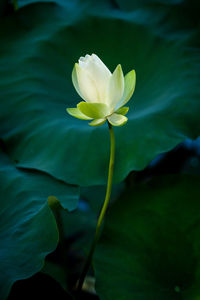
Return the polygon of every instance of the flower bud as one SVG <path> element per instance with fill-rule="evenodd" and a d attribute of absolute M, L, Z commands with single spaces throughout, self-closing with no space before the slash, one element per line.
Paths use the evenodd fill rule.
<path fill-rule="evenodd" d="M 135 88 L 136 77 L 134 69 L 131 71 L 124 77 L 121 65 L 117 66 L 112 74 L 110 71 L 97 55 L 93 54 L 80 57 L 79 62 L 75 64 L 72 74 L 72 81 L 77 92 L 84 101 L 79 103 L 76 108 L 67 108 L 67 112 L 71 115 L 77 118 L 87 120 L 94 120 L 88 124 L 94 126 L 100 126 L 107 120 L 114 126 L 121 126 L 125 124 L 128 119 L 125 115 L 128 111 L 128 107 L 122 107 L 130 100 Z"/>

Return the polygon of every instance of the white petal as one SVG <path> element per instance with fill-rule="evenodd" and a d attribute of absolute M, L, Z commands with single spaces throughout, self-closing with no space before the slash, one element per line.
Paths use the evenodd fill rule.
<path fill-rule="evenodd" d="M 108 89 L 109 94 L 108 101 L 108 105 L 113 109 L 114 109 L 116 105 L 121 99 L 123 95 L 124 89 L 124 79 L 123 72 L 121 66 L 122 65 L 118 65 L 113 73 L 109 83 L 109 91 Z"/>
<path fill-rule="evenodd" d="M 87 65 L 88 61 L 92 59 L 91 56 L 87 54 L 85 57 L 80 57 L 79 60 L 79 65 L 83 68 Z"/>
<path fill-rule="evenodd" d="M 89 73 L 88 74 L 92 80 L 93 80 L 97 90 L 98 90 L 98 102 L 105 103 L 106 103 L 108 87 L 109 81 L 111 77 L 111 73 L 109 70 L 96 54 L 92 54 L 91 56 L 87 55 L 85 57 L 81 57 L 79 60 L 79 64 L 81 68 L 82 68 Z"/>
<path fill-rule="evenodd" d="M 110 77 L 112 75 L 110 71 L 107 67 L 102 61 L 96 54 L 92 54 L 91 58 L 92 56 L 93 60 L 97 61 L 95 62 L 98 63 L 101 68 L 104 69 L 104 73 L 107 74 L 104 76 Z"/>
<path fill-rule="evenodd" d="M 85 69 L 81 67 L 77 64 L 75 64 L 77 78 L 78 86 L 79 89 L 83 99 L 88 102 L 99 102 L 99 98 L 98 91 L 96 87 L 96 84 L 90 75 Z"/>

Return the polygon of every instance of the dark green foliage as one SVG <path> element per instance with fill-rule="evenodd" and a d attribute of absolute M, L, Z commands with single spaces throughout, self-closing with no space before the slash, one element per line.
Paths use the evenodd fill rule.
<path fill-rule="evenodd" d="M 68 183 L 83 185 L 105 184 L 106 180 L 108 157 L 108 131 L 106 125 L 99 128 L 91 128 L 86 121 L 79 121 L 66 114 L 65 108 L 75 106 L 80 100 L 71 82 L 71 73 L 73 65 L 81 55 L 94 52 L 98 54 L 111 70 L 120 62 L 125 73 L 135 67 L 137 78 L 136 91 L 130 103 L 129 120 L 126 126 L 116 129 L 117 147 L 117 153 L 115 173 L 115 181 L 121 181 L 132 170 L 143 169 L 157 154 L 172 148 L 186 137 L 195 138 L 199 133 L 199 78 L 198 74 L 199 66 L 199 57 L 194 49 L 187 49 L 187 42 L 177 43 L 157 36 L 146 27 L 139 24 L 127 14 L 120 15 L 118 11 L 106 8 L 101 10 L 101 14 L 93 10 L 92 6 L 86 10 L 84 5 L 77 5 L 77 9 L 72 10 L 53 4 L 35 4 L 21 9 L 14 14 L 2 20 L 1 25 L 1 39 L 2 43 L 0 60 L 1 66 L 0 73 L 2 79 L 0 83 L 1 93 L 1 135 L 10 156 L 16 161 L 18 166 L 32 168 L 44 171 Z"/>
<path fill-rule="evenodd" d="M 193 300 L 197 299 L 200 294 L 200 279 L 199 275 L 200 243 L 199 237 L 200 233 L 200 200 L 199 177 L 188 176 L 180 177 L 168 177 L 164 176 L 160 179 L 155 179 L 147 184 L 141 184 L 133 188 L 128 189 L 111 208 L 107 216 L 105 227 L 95 257 L 95 273 L 97 282 L 96 287 L 98 293 L 101 299 L 124 299 L 128 300 L 149 299 L 184 299 Z"/>
<path fill-rule="evenodd" d="M 64 242 L 68 267 L 56 258 L 48 257 L 42 272 L 52 275 L 67 290 L 72 288 L 80 273 L 84 258 L 84 253 L 91 241 L 99 209 L 103 201 L 105 186 L 95 187 L 106 183 L 109 157 L 109 136 L 106 124 L 98 128 L 89 127 L 87 122 L 73 118 L 66 113 L 66 107 L 74 107 L 81 101 L 72 84 L 71 75 L 73 65 L 81 55 L 96 53 L 112 71 L 119 62 L 125 73 L 135 68 L 137 78 L 136 89 L 129 106 L 128 121 L 125 127 L 115 128 L 116 146 L 115 182 L 122 182 L 130 172 L 134 172 L 126 181 L 132 184 L 135 174 L 142 170 L 158 155 L 170 150 L 187 138 L 193 139 L 200 135 L 200 75 L 200 43 L 199 0 L 152 0 L 148 1 L 116 0 L 93 1 L 89 0 L 43 0 L 17 0 L 19 10 L 14 11 L 11 1 L 0 1 L 0 139 L 3 150 L 0 157 L 0 224 L 0 298 L 4 300 L 14 282 L 31 276 L 42 269 L 45 256 L 54 250 L 58 242 L 58 234 L 54 217 L 47 203 L 48 196 L 52 195 L 58 198 L 63 208 L 62 217 L 64 234 L 57 251 Z M 176 299 L 197 300 L 199 296 L 199 177 L 163 177 L 163 181 L 155 179 L 148 184 L 139 185 L 134 183 L 134 188 L 127 190 L 124 182 L 116 188 L 99 247 L 95 259 L 95 273 L 100 299 L 134 299 L 155 300 Z M 192 155 L 180 169 L 186 172 L 199 174 L 199 164 L 192 165 Z M 169 172 L 175 168 L 176 160 L 170 162 Z M 81 186 L 81 200 L 77 209 L 79 186 Z M 145 181 L 154 175 L 145 176 Z M 124 188 L 122 197 L 120 191 Z"/>

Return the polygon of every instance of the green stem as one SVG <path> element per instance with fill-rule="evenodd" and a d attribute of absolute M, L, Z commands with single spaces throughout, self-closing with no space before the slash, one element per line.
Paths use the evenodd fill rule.
<path fill-rule="evenodd" d="M 19 10 L 18 9 L 18 7 L 17 0 L 13 0 L 13 6 L 15 11 Z"/>
<path fill-rule="evenodd" d="M 110 198 L 112 186 L 112 182 L 114 166 L 115 148 L 115 140 L 114 131 L 111 124 L 108 122 L 110 137 L 110 157 L 108 174 L 107 187 L 105 199 L 98 219 L 96 229 L 95 235 L 86 261 L 82 272 L 79 280 L 77 290 L 81 290 L 84 282 L 85 276 L 86 276 L 90 266 L 92 259 L 99 237 L 101 226 L 108 206 Z"/>

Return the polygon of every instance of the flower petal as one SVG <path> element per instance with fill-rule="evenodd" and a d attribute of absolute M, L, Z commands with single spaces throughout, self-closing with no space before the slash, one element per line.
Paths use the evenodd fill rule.
<path fill-rule="evenodd" d="M 79 60 L 79 66 L 86 71 L 87 71 L 89 75 L 92 79 L 93 80 L 98 91 L 98 97 L 99 95 L 98 101 L 94 101 L 92 102 L 97 102 L 106 103 L 107 93 L 108 88 L 109 80 L 112 74 L 106 66 L 97 55 L 93 54 L 91 56 L 89 55 L 84 56 L 86 57 L 81 57 Z"/>
<path fill-rule="evenodd" d="M 79 119 L 86 120 L 90 120 L 93 119 L 85 115 L 77 108 L 67 108 L 66 110 L 70 115 Z"/>
<path fill-rule="evenodd" d="M 95 81 L 93 79 L 87 71 L 83 68 L 77 64 L 75 64 L 75 67 L 77 79 L 78 87 L 80 91 L 80 94 L 83 99 L 88 102 L 99 102 L 99 96 Z"/>
<path fill-rule="evenodd" d="M 77 74 L 76 69 L 76 65 L 75 63 L 72 73 L 72 81 L 75 88 L 80 97 L 83 98 L 83 96 L 80 91 L 80 89 L 78 83 Z"/>
<path fill-rule="evenodd" d="M 126 75 L 124 79 L 125 82 L 124 91 L 121 101 L 116 105 L 116 109 L 123 106 L 124 105 L 128 102 L 133 94 L 133 93 L 135 89 L 136 79 L 136 75 L 135 70 L 133 70 L 126 74 Z"/>
<path fill-rule="evenodd" d="M 113 113 L 109 118 L 108 116 L 108 120 L 111 125 L 116 126 L 123 126 L 128 120 L 128 118 L 124 116 L 119 114 Z"/>
<path fill-rule="evenodd" d="M 118 65 L 113 73 L 111 78 L 110 79 L 109 84 L 108 95 L 108 99 L 107 101 L 109 106 L 113 109 L 114 109 L 117 104 L 121 99 L 123 95 L 124 91 L 124 79 L 123 72 L 121 66 L 122 65 Z"/>
<path fill-rule="evenodd" d="M 82 113 L 91 118 L 98 119 L 102 119 L 106 117 L 109 113 L 109 108 L 106 104 L 100 103 L 94 103 L 80 102 L 77 106 Z"/>
<path fill-rule="evenodd" d="M 129 110 L 129 107 L 123 107 L 119 108 L 116 112 L 115 110 L 115 113 L 123 115 L 126 115 Z"/>
<path fill-rule="evenodd" d="M 104 75 L 108 78 L 112 76 L 110 75 L 112 75 L 110 71 L 107 67 L 102 61 L 96 54 L 92 54 L 93 61 L 94 60 L 95 60 L 97 64 L 98 62 L 99 68 L 100 66 L 103 73 L 104 71 Z"/>
<path fill-rule="evenodd" d="M 103 119 L 96 119 L 89 123 L 88 124 L 95 127 L 99 126 L 105 123 L 106 119 L 105 118 Z"/>

